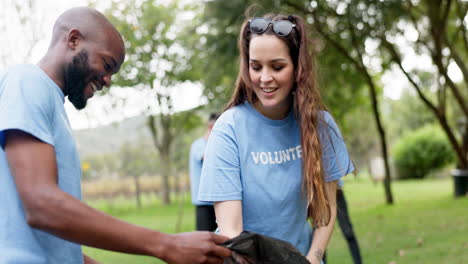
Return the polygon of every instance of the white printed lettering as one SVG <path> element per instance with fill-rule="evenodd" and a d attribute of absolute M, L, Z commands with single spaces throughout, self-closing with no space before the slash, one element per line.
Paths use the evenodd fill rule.
<path fill-rule="evenodd" d="M 268 162 L 268 156 L 265 152 L 261 152 L 260 155 L 260 160 L 262 164 L 267 164 Z"/>
<path fill-rule="evenodd" d="M 268 152 L 269 162 L 271 164 L 275 164 L 275 163 L 272 157 L 271 152 Z"/>
<path fill-rule="evenodd" d="M 296 160 L 295 151 L 294 153 L 295 149 L 296 148 L 291 148 L 287 150 L 292 154 L 292 159 L 295 160 Z"/>
<path fill-rule="evenodd" d="M 283 159 L 281 153 L 282 152 L 275 151 L 274 153 L 275 159 L 275 163 L 280 164 L 282 163 Z"/>
<path fill-rule="evenodd" d="M 287 150 L 281 150 L 282 158 L 284 161 L 284 162 L 289 161 L 290 161 L 291 158 L 290 157 L 289 151 Z"/>
<path fill-rule="evenodd" d="M 296 149 L 297 155 L 299 159 L 302 157 L 302 149 L 300 145 L 296 147 Z"/>
<path fill-rule="evenodd" d="M 280 150 L 272 152 L 251 152 L 252 159 L 255 164 L 264 164 L 262 165 L 271 164 L 280 164 L 288 162 L 294 160 L 303 158 L 302 157 L 302 149 L 301 145 L 298 145 L 298 146 L 282 150 Z"/>
<path fill-rule="evenodd" d="M 257 152 L 251 152 L 253 159 L 256 165 L 257 163 L 258 165 L 259 159 L 259 153 Z"/>

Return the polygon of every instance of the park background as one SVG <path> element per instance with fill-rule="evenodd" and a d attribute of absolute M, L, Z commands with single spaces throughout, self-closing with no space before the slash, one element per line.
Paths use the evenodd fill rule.
<path fill-rule="evenodd" d="M 454 181 L 464 178 L 457 176 L 468 171 L 468 72 L 467 68 L 468 48 L 468 2 L 463 0 L 379 0 L 357 1 L 249 0 L 173 1 L 122 0 L 116 1 L 0 0 L 0 72 L 17 63 L 36 63 L 45 52 L 50 39 L 53 22 L 60 13 L 73 6 L 94 6 L 107 15 L 122 33 L 126 43 L 127 57 L 111 88 L 90 100 L 87 108 L 79 112 L 66 104 L 82 160 L 84 201 L 90 205 L 133 223 L 171 233 L 194 230 L 194 209 L 190 202 L 188 173 L 188 152 L 192 141 L 203 135 L 205 122 L 210 112 L 220 111 L 232 92 L 238 69 L 237 39 L 240 25 L 245 18 L 271 12 L 302 15 L 310 26 L 319 65 L 320 86 L 323 98 L 339 125 L 357 169 L 357 174 L 346 176 L 344 190 L 365 263 L 468 263 L 468 197 L 463 189 L 456 199 Z M 103 263 L 160 263 L 152 259 L 85 248 L 85 252 Z M 328 263 L 352 263 L 345 241 L 337 228 L 328 249 Z M 245 9 L 255 3 L 247 15 Z"/>

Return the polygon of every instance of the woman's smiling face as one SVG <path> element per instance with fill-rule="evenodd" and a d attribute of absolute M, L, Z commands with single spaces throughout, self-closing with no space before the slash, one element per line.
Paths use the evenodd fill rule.
<path fill-rule="evenodd" d="M 274 35 L 266 34 L 262 34 L 253 36 L 250 42 L 249 53 L 249 74 L 253 89 L 258 99 L 254 106 L 262 114 L 271 119 L 282 119 L 286 117 L 289 112 L 292 101 L 291 93 L 294 83 L 294 66 L 289 53 L 289 49 L 285 42 Z"/>

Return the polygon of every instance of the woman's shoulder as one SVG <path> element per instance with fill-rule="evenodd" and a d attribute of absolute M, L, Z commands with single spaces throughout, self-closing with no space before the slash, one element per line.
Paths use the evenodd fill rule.
<path fill-rule="evenodd" d="M 245 104 L 239 104 L 228 109 L 221 114 L 217 121 L 218 124 L 218 121 L 225 123 L 230 123 L 232 124 L 239 120 L 244 118 L 248 115 L 248 111 Z"/>
<path fill-rule="evenodd" d="M 335 135 L 335 137 L 342 138 L 342 136 L 340 130 L 331 113 L 325 110 L 323 110 L 319 112 L 319 128 L 320 126 L 319 134 L 322 139 L 324 134 L 330 135 L 330 131 L 332 135 Z"/>
<path fill-rule="evenodd" d="M 248 114 L 244 104 L 240 104 L 232 107 L 223 112 L 217 120 L 213 128 L 213 131 L 223 132 L 229 134 L 235 133 L 236 127 L 238 127 L 239 122 L 244 122 L 242 121 L 247 119 Z"/>
<path fill-rule="evenodd" d="M 334 122 L 333 116 L 332 115 L 329 111 L 325 110 L 321 110 L 320 112 L 319 110 L 319 118 L 320 118 L 324 121 L 328 123 L 330 122 Z"/>
<path fill-rule="evenodd" d="M 319 113 L 318 117 L 319 119 L 319 127 L 322 126 L 325 128 L 330 129 L 330 128 L 335 129 L 339 128 L 338 127 L 338 125 L 336 123 L 334 118 L 330 112 L 325 110 L 320 110 Z M 322 123 L 320 126 L 320 122 Z"/>

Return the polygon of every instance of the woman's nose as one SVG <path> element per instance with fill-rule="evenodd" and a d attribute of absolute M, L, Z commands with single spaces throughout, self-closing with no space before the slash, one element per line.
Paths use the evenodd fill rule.
<path fill-rule="evenodd" d="M 271 81 L 273 79 L 271 74 L 270 72 L 265 70 L 266 71 L 262 71 L 260 78 L 260 81 L 264 83 Z"/>

